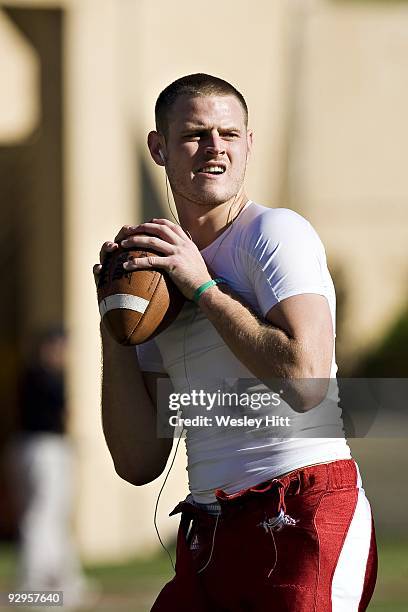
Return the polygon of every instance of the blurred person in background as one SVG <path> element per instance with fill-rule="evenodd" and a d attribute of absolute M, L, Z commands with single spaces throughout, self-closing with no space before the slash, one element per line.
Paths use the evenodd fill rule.
<path fill-rule="evenodd" d="M 73 477 L 74 461 L 73 449 L 66 433 L 67 412 L 66 408 L 64 375 L 66 358 L 67 338 L 62 328 L 50 328 L 39 335 L 35 342 L 32 356 L 20 376 L 19 393 L 18 435 L 12 447 L 10 460 L 11 474 L 14 478 L 12 486 L 18 500 L 21 515 L 19 525 L 20 546 L 17 582 L 20 590 L 34 591 L 39 590 L 54 590 L 63 591 L 64 605 L 75 607 L 82 604 L 89 595 L 90 591 L 88 582 L 83 575 L 71 534 L 74 487 Z"/>

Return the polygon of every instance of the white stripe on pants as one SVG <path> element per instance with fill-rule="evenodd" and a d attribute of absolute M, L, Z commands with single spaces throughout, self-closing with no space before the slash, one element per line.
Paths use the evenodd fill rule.
<path fill-rule="evenodd" d="M 332 612 L 358 612 L 360 602 L 364 586 L 365 574 L 371 541 L 372 529 L 372 517 L 370 505 L 361 484 L 361 479 L 358 473 L 358 483 L 359 491 L 356 506 L 338 561 L 332 580 Z"/>

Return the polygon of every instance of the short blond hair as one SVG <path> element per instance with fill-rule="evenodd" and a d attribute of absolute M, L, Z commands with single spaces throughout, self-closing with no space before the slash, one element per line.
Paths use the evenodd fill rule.
<path fill-rule="evenodd" d="M 161 133 L 166 137 L 168 135 L 169 119 L 169 115 L 172 108 L 177 99 L 182 96 L 196 97 L 201 96 L 233 96 L 237 98 L 243 109 L 245 124 L 248 125 L 248 110 L 246 102 L 242 94 L 232 85 L 226 81 L 218 77 L 202 73 L 197 73 L 184 76 L 171 83 L 161 92 L 157 99 L 155 106 L 155 110 L 156 130 Z"/>

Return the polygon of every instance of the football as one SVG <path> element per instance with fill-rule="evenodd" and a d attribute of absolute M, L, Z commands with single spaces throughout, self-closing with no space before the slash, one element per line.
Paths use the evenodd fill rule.
<path fill-rule="evenodd" d="M 115 251 L 107 254 L 104 260 L 98 281 L 97 290 L 100 315 L 108 331 L 117 342 L 123 345 L 137 345 L 147 341 L 162 331 L 173 322 L 179 313 L 185 301 L 185 297 L 171 280 L 168 274 L 159 269 L 151 269 L 128 271 L 123 268 L 123 263 L 132 257 L 146 257 L 150 255 L 160 256 L 161 254 L 152 250 L 132 249 L 125 249 L 120 247 Z"/>

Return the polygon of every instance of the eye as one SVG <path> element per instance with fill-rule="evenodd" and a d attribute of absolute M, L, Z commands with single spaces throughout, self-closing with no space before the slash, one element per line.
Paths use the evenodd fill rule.
<path fill-rule="evenodd" d="M 222 137 L 225 139 L 230 140 L 236 139 L 240 137 L 240 134 L 236 132 L 227 132 L 223 134 L 222 133 Z"/>
<path fill-rule="evenodd" d="M 194 141 L 198 140 L 203 137 L 205 133 L 202 131 L 195 131 L 197 132 L 192 132 L 184 135 L 183 139 L 189 141 Z"/>

